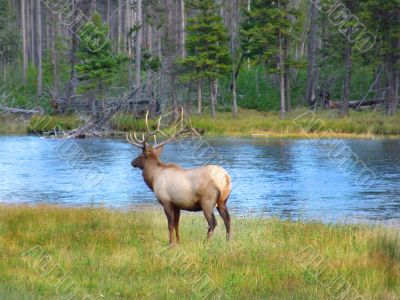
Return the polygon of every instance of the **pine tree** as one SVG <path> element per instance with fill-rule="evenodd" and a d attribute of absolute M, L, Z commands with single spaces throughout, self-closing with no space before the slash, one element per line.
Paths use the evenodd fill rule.
<path fill-rule="evenodd" d="M 185 71 L 184 79 L 193 79 L 198 81 L 198 113 L 201 114 L 201 90 L 202 84 L 205 80 L 209 82 L 211 101 L 211 111 L 212 117 L 216 117 L 215 105 L 216 107 L 217 87 L 219 78 L 230 71 L 230 62 L 227 32 L 222 19 L 218 12 L 218 7 L 213 0 L 202 0 L 190 3 L 190 7 L 194 7 L 197 11 L 197 15 L 189 19 L 187 23 L 186 49 L 187 55 L 182 61 Z"/>
<path fill-rule="evenodd" d="M 287 42 L 292 24 L 289 20 L 289 16 L 296 14 L 296 11 L 289 9 L 289 0 L 254 0 L 251 4 L 251 9 L 245 12 L 245 19 L 242 25 L 241 33 L 242 41 L 242 47 L 246 56 L 256 64 L 260 64 L 264 65 L 267 73 L 271 73 L 278 74 L 280 79 L 280 109 L 281 119 L 285 116 L 286 107 L 285 95 L 286 97 L 285 88 L 285 73 L 290 62 L 287 56 Z"/>
<path fill-rule="evenodd" d="M 5 74 L 6 72 L 6 66 L 17 58 L 18 53 L 19 43 L 17 38 L 15 38 L 15 33 L 17 29 L 15 25 L 15 15 L 13 10 L 8 0 L 0 0 L 0 66 L 4 72 L 3 77 L 4 81 L 6 78 Z"/>
<path fill-rule="evenodd" d="M 361 6 L 362 11 L 360 15 L 368 28 L 372 29 L 373 35 L 364 35 L 355 41 L 355 48 L 363 52 L 369 59 L 374 60 L 376 64 L 383 64 L 384 76 L 381 77 L 384 85 L 387 87 L 386 92 L 388 100 L 386 111 L 390 116 L 396 113 L 399 103 L 400 67 L 400 8 L 398 0 L 370 0 L 362 2 Z"/>
<path fill-rule="evenodd" d="M 112 79 L 123 59 L 119 56 L 113 56 L 111 42 L 108 38 L 108 26 L 102 24 L 101 17 L 97 12 L 94 12 L 91 20 L 86 23 L 79 32 L 80 43 L 77 54 L 81 62 L 76 67 L 78 78 L 82 83 L 81 88 L 82 91 L 97 90 L 100 100 L 104 99 L 104 92 L 106 87 L 110 84 Z"/>
<path fill-rule="evenodd" d="M 316 104 L 316 98 L 317 76 L 317 68 L 316 64 L 317 58 L 316 50 L 317 52 L 318 28 L 318 19 L 319 11 L 318 7 L 320 4 L 319 0 L 309 2 L 310 8 L 310 27 L 307 34 L 307 81 L 306 86 L 305 99 L 309 105 Z"/>

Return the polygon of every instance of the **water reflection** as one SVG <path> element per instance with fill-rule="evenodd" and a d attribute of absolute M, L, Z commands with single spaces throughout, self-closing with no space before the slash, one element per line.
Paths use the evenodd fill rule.
<path fill-rule="evenodd" d="M 234 176 L 234 187 L 229 202 L 230 209 L 237 214 L 265 215 L 296 219 L 300 218 L 330 220 L 337 218 L 355 217 L 368 218 L 400 219 L 400 140 L 327 140 L 321 143 L 317 140 L 264 139 L 210 139 L 209 144 L 220 154 L 211 163 L 221 164 Z M 126 208 L 132 205 L 156 203 L 153 195 L 143 182 L 140 171 L 132 169 L 129 162 L 138 154 L 137 150 L 123 140 L 101 139 L 65 141 L 46 139 L 35 137 L 18 137 L 2 136 L 0 140 L 0 202 L 17 203 L 53 203 L 63 205 L 101 205 Z M 193 141 L 187 140 L 183 145 L 175 144 L 168 145 L 162 155 L 164 161 L 175 162 L 186 167 L 196 166 L 209 159 L 197 152 L 193 155 Z M 363 161 L 377 176 L 373 186 L 357 186 L 355 182 L 360 171 L 360 166 L 355 163 L 357 159 Z M 330 149 L 339 142 L 353 151 L 354 155 L 347 160 L 329 155 Z M 85 179 L 86 174 L 94 175 L 102 180 L 96 185 Z M 74 157 L 73 151 L 78 151 Z"/>

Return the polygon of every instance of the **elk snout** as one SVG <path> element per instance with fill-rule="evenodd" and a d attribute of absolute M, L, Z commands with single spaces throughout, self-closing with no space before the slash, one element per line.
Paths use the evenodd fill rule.
<path fill-rule="evenodd" d="M 138 161 L 137 160 L 139 159 L 135 159 L 131 161 L 131 163 L 132 167 L 136 168 L 140 167 L 138 165 Z"/>
<path fill-rule="evenodd" d="M 137 163 L 137 159 L 135 159 L 131 161 L 131 163 L 132 167 L 137 168 L 138 167 Z"/>
<path fill-rule="evenodd" d="M 134 168 L 138 168 L 143 169 L 143 160 L 140 156 L 136 158 L 137 159 L 132 160 L 131 164 Z"/>

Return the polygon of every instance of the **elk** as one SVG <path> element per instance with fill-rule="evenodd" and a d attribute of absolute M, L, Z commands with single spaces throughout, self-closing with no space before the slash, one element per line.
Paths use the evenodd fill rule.
<path fill-rule="evenodd" d="M 216 207 L 225 224 L 226 230 L 226 237 L 229 241 L 231 232 L 230 216 L 227 207 L 227 202 L 231 189 L 231 180 L 229 175 L 222 167 L 215 165 L 205 165 L 195 168 L 185 169 L 175 164 L 168 164 L 161 162 L 159 157 L 165 145 L 175 139 L 185 134 L 193 133 L 198 135 L 197 131 L 193 128 L 184 128 L 183 123 L 183 108 L 180 115 L 180 121 L 175 124 L 172 135 L 161 143 L 157 144 L 156 134 L 166 137 L 166 135 L 160 128 L 161 116 L 158 120 L 157 127 L 154 131 L 150 131 L 148 123 L 148 112 L 146 113 L 145 122 L 147 133 L 142 135 L 142 139 L 138 139 L 135 132 L 132 138 L 132 134 L 127 134 L 126 138 L 129 143 L 142 150 L 141 154 L 131 162 L 132 167 L 141 169 L 144 181 L 147 185 L 155 194 L 158 201 L 163 207 L 168 221 L 169 239 L 169 246 L 174 245 L 173 236 L 174 230 L 176 237 L 176 243 L 180 243 L 179 228 L 180 210 L 193 211 L 202 211 L 208 223 L 207 239 L 210 239 L 217 224 L 213 209 Z M 151 137 L 155 140 L 152 146 L 148 141 Z"/>

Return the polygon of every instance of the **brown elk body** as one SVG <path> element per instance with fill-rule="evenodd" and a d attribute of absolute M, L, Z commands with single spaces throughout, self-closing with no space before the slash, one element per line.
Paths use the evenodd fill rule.
<path fill-rule="evenodd" d="M 158 133 L 163 134 L 159 127 L 159 122 L 157 130 L 153 132 L 148 131 L 148 134 L 140 141 L 136 138 L 127 138 L 130 143 L 142 149 L 142 153 L 135 159 L 131 163 L 133 167 L 143 169 L 142 174 L 145 182 L 150 189 L 154 192 L 157 199 L 163 207 L 168 221 L 169 237 L 170 246 L 173 244 L 173 234 L 175 230 L 177 243 L 179 243 L 179 222 L 181 210 L 194 211 L 202 211 L 208 223 L 208 228 L 207 237 L 210 238 L 217 224 L 213 209 L 216 207 L 225 224 L 227 240 L 230 236 L 230 216 L 226 206 L 231 189 L 231 180 L 229 175 L 222 167 L 215 165 L 207 165 L 195 168 L 185 169 L 175 164 L 166 164 L 161 162 L 159 157 L 164 145 L 177 136 L 177 134 L 163 143 L 154 146 L 147 144 L 148 138 Z M 189 130 L 181 130 L 180 134 Z"/>

